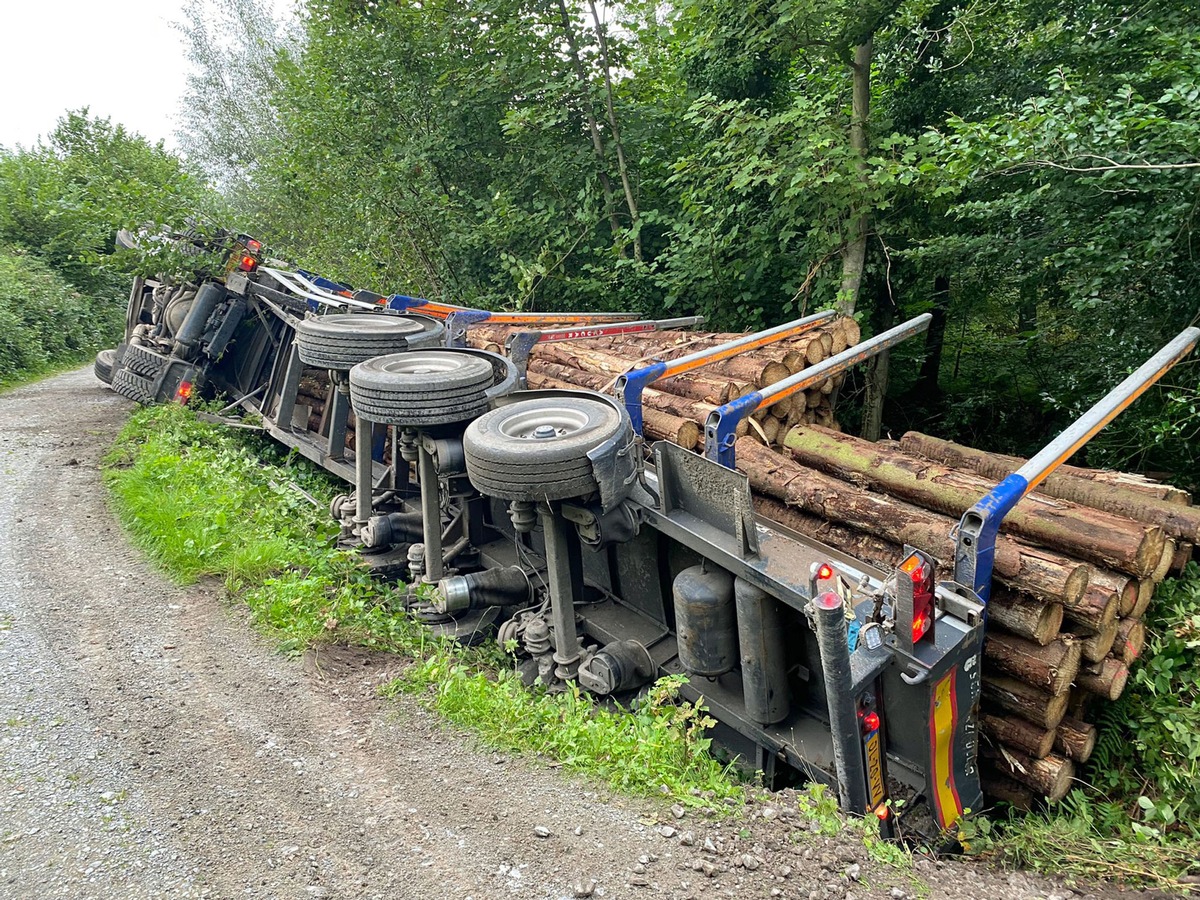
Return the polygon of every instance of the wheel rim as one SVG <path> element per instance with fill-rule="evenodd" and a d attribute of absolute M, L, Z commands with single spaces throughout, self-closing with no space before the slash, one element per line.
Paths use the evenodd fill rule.
<path fill-rule="evenodd" d="M 307 321 L 320 324 L 321 332 L 333 332 L 349 335 L 369 333 L 402 336 L 417 334 L 425 331 L 425 326 L 421 321 L 411 318 L 399 316 L 388 316 L 365 313 L 359 314 L 342 314 L 323 316 Z M 301 323 L 299 330 L 303 331 L 305 323 Z"/>
<path fill-rule="evenodd" d="M 583 411 L 566 407 L 550 407 L 523 411 L 509 417 L 498 426 L 498 430 L 508 438 L 516 440 L 543 443 L 576 435 L 588 429 L 591 424 L 591 416 Z"/>
<path fill-rule="evenodd" d="M 440 375 L 460 372 L 469 367 L 480 369 L 480 377 L 491 372 L 491 366 L 486 364 L 486 373 L 480 360 L 472 356 L 447 353 L 432 353 L 411 352 L 389 358 L 377 367 L 382 371 L 393 374 L 417 376 Z"/>

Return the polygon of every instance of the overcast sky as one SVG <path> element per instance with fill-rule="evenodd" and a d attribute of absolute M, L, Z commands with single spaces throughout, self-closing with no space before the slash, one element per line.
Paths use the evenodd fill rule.
<path fill-rule="evenodd" d="M 0 35 L 4 35 L 0 58 L 0 144 L 11 149 L 18 144 L 29 146 L 52 129 L 65 110 L 88 106 L 94 115 L 107 116 L 155 142 L 161 138 L 174 147 L 174 121 L 187 69 L 179 36 L 168 23 L 182 18 L 181 9 L 185 0 L 0 0 Z"/>

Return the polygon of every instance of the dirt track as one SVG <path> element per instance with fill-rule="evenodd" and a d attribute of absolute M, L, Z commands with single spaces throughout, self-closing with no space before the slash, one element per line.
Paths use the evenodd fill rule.
<path fill-rule="evenodd" d="M 373 693 L 395 661 L 340 650 L 293 662 L 276 654 L 214 588 L 177 588 L 164 580 L 129 547 L 106 509 L 97 466 L 131 406 L 96 382 L 88 368 L 0 396 L 0 857 L 0 897 L 311 897 L 459 898 L 582 896 L 593 881 L 596 897 L 902 897 L 1017 898 L 1073 895 L 1065 889 L 1019 875 L 996 875 L 974 865 L 920 861 L 915 873 L 892 873 L 866 859 L 853 842 L 814 836 L 783 794 L 755 807 L 744 821 L 720 826 L 692 813 L 678 821 L 660 804 L 605 801 L 598 788 L 570 781 L 549 768 L 475 749 L 469 738 L 447 731 L 412 701 L 383 702 Z"/>

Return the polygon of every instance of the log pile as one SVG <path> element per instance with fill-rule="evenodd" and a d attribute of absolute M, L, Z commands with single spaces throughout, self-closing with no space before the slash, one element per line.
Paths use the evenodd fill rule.
<path fill-rule="evenodd" d="M 1126 476 L 1073 469 L 1048 478 L 1007 517 L 997 543 L 994 588 L 984 649 L 981 770 L 990 796 L 1027 806 L 1037 795 L 1060 800 L 1073 784 L 1075 766 L 1088 760 L 1096 740 L 1095 728 L 1087 722 L 1101 705 L 1121 697 L 1132 665 L 1145 647 L 1144 615 L 1159 581 L 1190 558 L 1192 546 L 1200 539 L 1200 510 L 1190 506 L 1185 492 Z M 799 426 L 786 433 L 779 454 L 744 439 L 737 444 L 738 465 L 749 477 L 763 515 L 885 569 L 901 561 L 905 542 L 931 553 L 943 572 L 953 569 L 951 530 L 961 514 L 1024 460 L 988 454 L 913 432 L 896 442 L 872 443 L 815 426 Z"/>
<path fill-rule="evenodd" d="M 851 318 L 838 318 L 793 337 L 704 366 L 684 375 L 657 380 L 643 395 L 646 435 L 655 440 L 668 440 L 690 449 L 701 447 L 704 421 L 712 410 L 740 396 L 775 383 L 860 342 L 860 328 Z M 530 388 L 584 388 L 611 394 L 618 376 L 657 360 L 668 361 L 739 338 L 742 334 L 667 330 L 611 337 L 535 345 L 531 354 L 527 375 Z M 834 412 L 834 397 L 843 377 L 836 376 L 756 412 L 739 432 L 764 445 L 778 447 L 790 427 L 801 424 L 814 424 L 840 431 Z M 476 348 L 501 353 L 514 328 L 485 325 L 468 330 L 468 343 Z"/>

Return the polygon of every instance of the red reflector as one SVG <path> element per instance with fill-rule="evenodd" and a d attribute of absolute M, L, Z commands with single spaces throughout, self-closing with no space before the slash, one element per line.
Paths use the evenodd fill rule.
<path fill-rule="evenodd" d="M 252 271 L 258 266 L 258 261 L 253 256 L 247 255 L 243 255 L 239 264 L 239 268 L 243 271 Z"/>
<path fill-rule="evenodd" d="M 876 712 L 870 711 L 864 715 L 862 724 L 865 733 L 870 733 L 878 730 L 880 726 L 880 717 Z"/>
<path fill-rule="evenodd" d="M 918 612 L 914 617 L 912 625 L 912 637 L 914 642 L 918 641 L 926 634 L 929 629 L 932 619 L 930 611 L 926 608 Z"/>
<path fill-rule="evenodd" d="M 817 572 L 817 580 L 825 580 L 833 578 L 835 573 L 831 566 L 828 564 L 821 564 Z"/>
<path fill-rule="evenodd" d="M 261 250 L 262 246 L 261 242 L 253 239 L 252 239 L 247 242 L 247 250 L 252 254 L 257 255 Z"/>
<path fill-rule="evenodd" d="M 190 398 L 193 388 L 192 382 L 187 381 L 181 381 L 175 393 L 175 400 L 182 404 L 186 404 Z"/>

